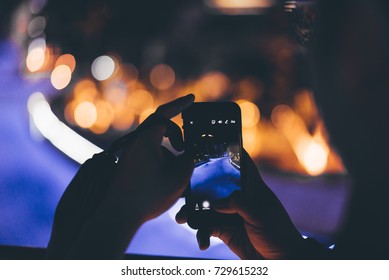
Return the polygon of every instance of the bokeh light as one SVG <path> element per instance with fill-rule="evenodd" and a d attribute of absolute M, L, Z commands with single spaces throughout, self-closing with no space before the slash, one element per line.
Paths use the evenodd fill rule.
<path fill-rule="evenodd" d="M 302 152 L 302 162 L 301 162 L 306 170 L 310 175 L 315 176 L 320 174 L 324 172 L 327 165 L 328 153 L 328 152 L 323 145 L 312 139 L 308 144 L 304 146 L 304 148 Z"/>
<path fill-rule="evenodd" d="M 164 64 L 159 64 L 155 66 L 154 66 L 150 72 L 150 81 L 152 85 L 156 88 L 160 90 L 164 90 L 168 89 L 174 84 L 175 80 L 175 73 L 172 67 L 168 65 Z"/>
<path fill-rule="evenodd" d="M 35 38 L 35 39 L 31 41 L 28 47 L 28 51 L 26 52 L 30 53 L 33 50 L 39 48 L 45 50 L 46 48 L 46 40 L 44 38 L 40 37 L 39 38 Z"/>
<path fill-rule="evenodd" d="M 46 20 L 43 16 L 40 16 L 33 18 L 30 22 L 28 26 L 28 33 L 31 38 L 34 38 L 38 36 L 42 35 L 46 26 Z"/>
<path fill-rule="evenodd" d="M 120 84 L 116 84 L 114 85 L 109 87 L 104 90 L 104 95 L 107 101 L 114 105 L 119 104 L 125 102 L 125 101 L 127 97 L 127 92 L 126 87 Z"/>
<path fill-rule="evenodd" d="M 90 128 L 91 131 L 97 134 L 102 134 L 106 132 L 109 128 L 114 117 L 114 111 L 110 103 L 103 100 L 97 100 L 95 103 L 97 115 L 96 120 L 92 126 Z"/>
<path fill-rule="evenodd" d="M 60 65 L 55 67 L 51 74 L 51 82 L 54 88 L 57 88 L 55 89 L 60 90 L 66 87 L 70 82 L 72 73 L 70 68 L 66 65 Z"/>
<path fill-rule="evenodd" d="M 74 56 L 70 54 L 62 54 L 57 60 L 55 64 L 55 66 L 64 65 L 68 66 L 72 73 L 75 69 L 76 65 L 76 61 Z"/>
<path fill-rule="evenodd" d="M 281 104 L 274 107 L 271 114 L 271 120 L 274 126 L 278 128 L 286 127 L 290 127 L 295 115 L 293 111 L 289 106 L 284 104 Z"/>
<path fill-rule="evenodd" d="M 249 154 L 252 157 L 257 157 L 260 153 L 262 144 L 261 146 L 262 139 L 257 126 L 252 126 L 254 127 L 247 128 L 243 128 L 242 131 L 243 145 L 245 149 Z"/>
<path fill-rule="evenodd" d="M 242 117 L 242 127 L 247 128 L 253 127 L 257 125 L 259 123 L 260 117 L 260 112 L 256 104 L 253 103 L 249 101 L 242 99 L 236 101 L 236 103 L 240 106 Z"/>
<path fill-rule="evenodd" d="M 141 115 L 145 110 L 150 109 L 153 105 L 153 96 L 148 91 L 141 89 L 139 89 L 129 94 L 127 99 L 127 103 L 130 109 L 136 114 Z"/>
<path fill-rule="evenodd" d="M 41 48 L 35 48 L 30 51 L 29 52 L 26 59 L 26 65 L 27 69 L 31 72 L 35 72 L 42 68 L 43 64 L 44 66 L 45 58 L 45 49 Z"/>
<path fill-rule="evenodd" d="M 89 79 L 84 79 L 77 82 L 77 83 L 75 87 L 74 86 L 73 95 L 74 99 L 80 102 L 84 101 L 88 101 L 93 102 L 96 97 L 97 97 L 98 93 L 98 91 L 95 82 Z"/>
<path fill-rule="evenodd" d="M 229 87 L 230 82 L 227 76 L 221 72 L 215 71 L 213 72 L 209 72 L 203 75 L 199 80 L 197 84 L 198 89 L 198 93 L 202 98 L 202 99 L 211 101 L 216 100 L 220 98 L 225 94 Z"/>
<path fill-rule="evenodd" d="M 115 70 L 115 62 L 113 58 L 109 56 L 105 55 L 104 55 L 95 59 L 92 64 L 91 69 L 92 74 L 95 79 L 101 81 L 109 79 L 113 74 Z"/>
<path fill-rule="evenodd" d="M 121 131 L 127 130 L 133 126 L 135 122 L 135 115 L 133 111 L 123 104 L 122 105 L 116 106 L 114 112 L 114 116 L 111 126 L 115 129 Z"/>
<path fill-rule="evenodd" d="M 80 127 L 85 128 L 89 128 L 96 122 L 97 118 L 97 110 L 95 106 L 92 102 L 86 101 L 79 103 L 75 109 L 74 113 L 74 117 L 75 121 Z"/>

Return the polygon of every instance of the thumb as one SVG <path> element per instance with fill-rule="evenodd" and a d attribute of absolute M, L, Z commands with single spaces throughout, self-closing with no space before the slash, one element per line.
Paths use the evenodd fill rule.
<path fill-rule="evenodd" d="M 242 200 L 242 193 L 239 191 L 234 191 L 229 197 L 215 201 L 213 205 L 216 211 L 221 213 L 228 214 L 240 214 L 241 211 L 242 213 L 242 206 L 241 208 Z"/>
<path fill-rule="evenodd" d="M 235 191 L 228 197 L 224 199 L 219 200 L 214 202 L 214 209 L 218 212 L 226 214 L 237 214 L 242 217 L 245 221 L 251 223 L 255 221 L 255 218 L 253 217 L 249 208 L 249 201 L 245 198 L 243 193 L 240 191 Z"/>

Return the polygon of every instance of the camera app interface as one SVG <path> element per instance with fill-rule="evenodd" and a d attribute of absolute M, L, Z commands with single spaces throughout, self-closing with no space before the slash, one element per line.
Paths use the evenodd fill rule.
<path fill-rule="evenodd" d="M 188 119 L 185 125 L 185 138 L 192 150 L 194 156 L 195 168 L 191 180 L 191 203 L 195 211 L 207 211 L 212 209 L 212 203 L 216 200 L 227 197 L 233 192 L 241 188 L 241 176 L 240 172 L 241 158 L 241 147 L 240 124 L 238 119 L 223 117 L 217 117 L 199 116 L 195 119 Z"/>

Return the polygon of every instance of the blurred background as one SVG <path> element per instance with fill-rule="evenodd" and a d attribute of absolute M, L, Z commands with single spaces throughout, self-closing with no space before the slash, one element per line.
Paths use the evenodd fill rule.
<path fill-rule="evenodd" d="M 312 81 L 306 56 L 309 39 L 314 33 L 315 3 L 310 1 L 244 0 L 177 0 L 165 1 L 149 0 L 137 1 L 101 0 L 69 1 L 49 0 L 0 1 L 1 25 L 0 62 L 0 244 L 22 246 L 45 247 L 48 241 L 55 208 L 61 195 L 81 164 L 95 153 L 107 147 L 114 139 L 133 130 L 161 104 L 189 93 L 195 93 L 197 101 L 235 101 L 241 107 L 242 113 L 244 147 L 255 161 L 265 180 L 282 201 L 291 217 L 302 234 L 313 237 L 330 246 L 342 224 L 343 211 L 349 196 L 349 180 L 340 158 L 331 147 L 322 121 L 312 96 Z M 182 199 L 169 212 L 143 225 L 128 249 L 128 253 L 149 256 L 156 256 L 236 259 L 226 246 L 214 239 L 210 250 L 202 252 L 197 248 L 194 232 L 186 226 L 176 224 L 173 217 L 183 203 Z M 181 127 L 181 115 L 173 119 Z"/>

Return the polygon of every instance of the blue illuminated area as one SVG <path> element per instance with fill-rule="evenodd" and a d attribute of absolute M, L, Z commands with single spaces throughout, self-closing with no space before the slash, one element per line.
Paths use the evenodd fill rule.
<path fill-rule="evenodd" d="M 73 160 L 45 137 L 34 124 L 34 121 L 51 121 L 52 113 L 47 102 L 55 92 L 48 79 L 41 79 L 33 82 L 23 79 L 19 73 L 19 54 L 11 42 L 0 42 L 0 156 L 0 245 L 46 248 L 49 240 L 55 209 L 62 194 L 79 168 L 76 158 Z M 139 258 L 157 256 L 179 258 L 235 259 L 238 257 L 230 251 L 227 246 L 217 239 L 212 239 L 210 249 L 202 252 L 198 247 L 194 230 L 185 225 L 177 224 L 174 217 L 184 203 L 184 199 L 180 199 L 169 211 L 157 218 L 144 224 L 138 231 L 127 250 L 127 253 L 139 255 Z M 51 133 L 63 140 L 69 142 L 67 136 Z M 57 120 L 51 124 L 64 126 Z M 77 144 L 72 151 L 77 152 Z M 33 116 L 36 110 L 37 118 Z M 33 94 L 39 91 L 39 95 Z M 58 140 L 53 137 L 52 141 Z"/>
<path fill-rule="evenodd" d="M 225 156 L 220 158 L 211 158 L 210 160 L 195 168 L 192 177 L 191 182 L 192 194 L 195 201 L 203 201 L 208 199 L 211 201 L 227 197 L 233 192 L 240 189 L 240 171 L 232 164 L 229 156 Z"/>

